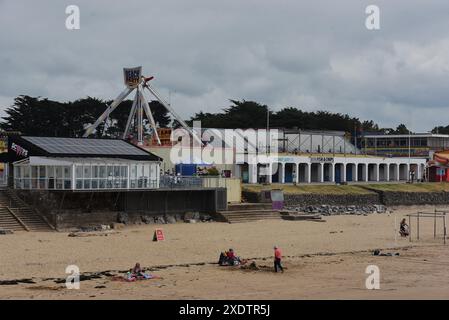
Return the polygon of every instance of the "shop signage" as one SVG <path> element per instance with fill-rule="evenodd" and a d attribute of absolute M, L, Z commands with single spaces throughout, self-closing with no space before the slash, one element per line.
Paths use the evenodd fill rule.
<path fill-rule="evenodd" d="M 11 145 L 11 150 L 13 151 L 19 156 L 27 157 L 28 155 L 28 150 L 20 146 L 13 142 Z"/>
<path fill-rule="evenodd" d="M 332 163 L 334 162 L 334 158 L 332 157 L 311 157 L 311 162 L 314 163 Z"/>

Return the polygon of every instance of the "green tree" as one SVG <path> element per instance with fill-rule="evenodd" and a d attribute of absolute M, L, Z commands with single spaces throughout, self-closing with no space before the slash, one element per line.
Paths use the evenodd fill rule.
<path fill-rule="evenodd" d="M 393 134 L 408 134 L 412 132 L 403 124 L 399 124 Z"/>

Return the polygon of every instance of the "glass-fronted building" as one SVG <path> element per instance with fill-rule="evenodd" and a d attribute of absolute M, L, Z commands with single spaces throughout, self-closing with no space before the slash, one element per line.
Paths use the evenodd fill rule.
<path fill-rule="evenodd" d="M 408 157 L 409 155 L 412 157 L 432 158 L 433 152 L 445 150 L 449 149 L 449 135 L 441 134 L 422 133 L 418 134 L 385 135 L 369 134 L 363 135 L 361 142 L 361 148 L 363 152 L 369 155 L 392 157 Z"/>
<path fill-rule="evenodd" d="M 104 139 L 70 138 L 32 137 L 15 137 L 9 141 L 8 155 L 11 161 L 13 169 L 12 186 L 16 189 L 47 190 L 108 190 L 155 189 L 159 187 L 160 177 L 160 163 L 162 159 L 134 145 L 122 140 Z"/>

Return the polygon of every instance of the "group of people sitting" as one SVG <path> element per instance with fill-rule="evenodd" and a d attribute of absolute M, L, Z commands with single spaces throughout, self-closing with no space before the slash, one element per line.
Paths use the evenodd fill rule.
<path fill-rule="evenodd" d="M 233 249 L 232 248 L 227 251 L 223 252 L 220 253 L 220 255 L 218 263 L 220 266 L 233 266 L 242 265 L 247 263 L 247 260 L 243 259 L 242 259 L 236 255 Z M 274 246 L 274 270 L 276 273 L 279 271 L 283 273 L 284 269 L 281 262 L 282 258 L 282 254 L 280 248 L 276 246 Z"/>
<path fill-rule="evenodd" d="M 247 261 L 245 260 L 240 259 L 240 257 L 236 256 L 234 251 L 231 247 L 228 251 L 222 252 L 221 252 L 218 263 L 221 266 L 232 266 L 244 264 Z"/>

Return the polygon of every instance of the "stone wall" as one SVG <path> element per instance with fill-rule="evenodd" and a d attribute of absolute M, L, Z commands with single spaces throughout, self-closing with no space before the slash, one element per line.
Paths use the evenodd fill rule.
<path fill-rule="evenodd" d="M 397 192 L 372 190 L 368 189 L 373 193 L 369 194 L 345 194 L 341 195 L 325 194 L 284 194 L 284 205 L 288 207 L 293 206 L 314 206 L 319 205 L 342 206 L 357 206 L 381 204 L 388 206 L 411 205 L 436 205 L 449 204 L 449 192 Z M 244 191 L 244 198 L 249 202 L 265 202 L 265 198 L 261 193 Z"/>
<path fill-rule="evenodd" d="M 428 204 L 433 205 L 449 204 L 449 192 L 389 192 L 391 191 L 386 192 L 380 191 L 379 194 L 382 203 L 388 206 L 409 205 L 424 205 Z"/>
<path fill-rule="evenodd" d="M 168 190 L 124 192 L 115 191 L 95 192 L 33 191 L 25 190 L 16 190 L 16 194 L 43 216 L 58 230 L 103 224 L 108 225 L 115 222 L 121 222 L 120 217 L 126 217 L 126 223 L 171 223 L 184 220 L 190 213 L 195 213 L 192 217 L 188 217 L 187 221 L 206 221 L 216 213 L 216 196 L 219 189 L 204 189 L 202 190 Z"/>
<path fill-rule="evenodd" d="M 284 194 L 284 205 L 287 206 L 319 205 L 325 204 L 326 205 L 360 205 L 381 204 L 379 194 L 373 193 L 371 194 L 364 194 L 360 195 L 348 194 L 341 195 L 325 194 Z M 260 193 L 254 192 L 250 192 L 246 191 L 244 194 L 244 198 L 249 202 L 265 202 L 265 198 Z"/>
<path fill-rule="evenodd" d="M 343 195 L 321 194 L 284 194 L 284 204 L 287 206 L 304 204 L 309 205 L 320 205 L 324 204 L 329 205 L 359 205 L 376 204 L 380 204 L 380 197 L 376 194 L 367 194 L 359 195 L 347 194 Z"/>

